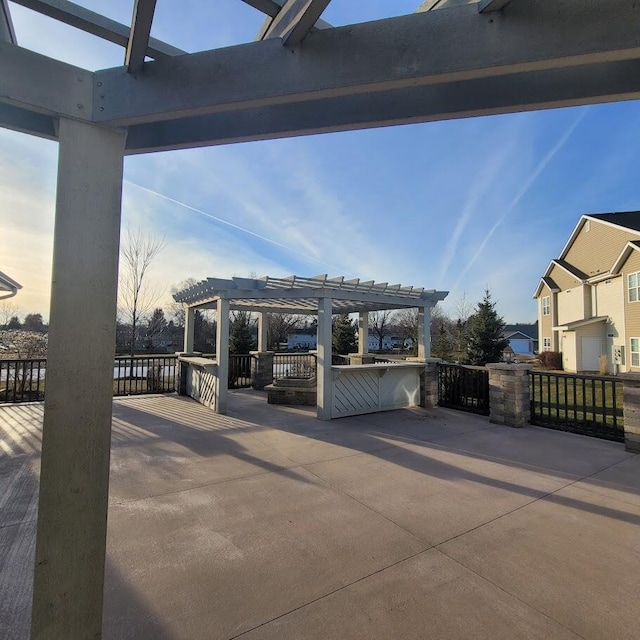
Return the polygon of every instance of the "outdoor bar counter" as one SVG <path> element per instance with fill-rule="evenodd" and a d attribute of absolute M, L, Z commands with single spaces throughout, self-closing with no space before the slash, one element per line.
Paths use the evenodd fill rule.
<path fill-rule="evenodd" d="M 331 367 L 332 398 L 331 417 L 336 418 L 389 410 L 418 406 L 420 402 L 420 377 L 425 367 L 425 363 L 415 362 L 381 363 L 357 365 L 340 365 Z"/>

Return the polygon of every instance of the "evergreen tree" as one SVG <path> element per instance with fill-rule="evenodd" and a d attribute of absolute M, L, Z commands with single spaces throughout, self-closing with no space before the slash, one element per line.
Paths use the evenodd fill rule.
<path fill-rule="evenodd" d="M 255 326 L 252 320 L 250 312 L 242 311 L 237 311 L 232 314 L 232 319 L 230 325 L 230 331 L 229 350 L 231 354 L 248 354 L 251 350 L 255 348 Z"/>
<path fill-rule="evenodd" d="M 452 339 L 445 327 L 444 323 L 441 323 L 439 331 L 432 350 L 432 356 L 447 361 L 452 359 L 453 343 Z"/>
<path fill-rule="evenodd" d="M 338 315 L 333 321 L 332 334 L 332 343 L 333 349 L 336 353 L 344 355 L 355 352 L 357 347 L 357 326 L 352 322 L 347 313 Z"/>
<path fill-rule="evenodd" d="M 484 365 L 490 362 L 499 362 L 502 358 L 502 353 L 509 343 L 507 339 L 502 336 L 505 326 L 503 319 L 498 314 L 495 308 L 496 303 L 492 301 L 490 292 L 487 288 L 482 302 L 478 303 L 476 312 L 468 319 L 468 333 L 467 352 L 469 363 L 475 365 Z"/>

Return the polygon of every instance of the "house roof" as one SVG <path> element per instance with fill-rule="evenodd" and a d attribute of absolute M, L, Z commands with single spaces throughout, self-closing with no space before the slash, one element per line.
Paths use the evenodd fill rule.
<path fill-rule="evenodd" d="M 555 331 L 571 331 L 580 328 L 580 327 L 600 322 L 604 322 L 608 320 L 608 316 L 600 316 L 596 317 L 569 322 L 563 325 L 558 326 L 554 326 L 552 329 Z"/>
<path fill-rule="evenodd" d="M 520 337 L 524 339 L 532 340 L 534 339 L 530 336 L 520 331 L 505 331 L 503 334 L 504 338 L 511 339 Z"/>
<path fill-rule="evenodd" d="M 545 285 L 553 292 L 559 292 L 560 289 L 553 279 L 545 275 L 540 280 L 536 289 L 534 293 L 533 298 L 537 298 L 539 296 L 543 286 Z"/>
<path fill-rule="evenodd" d="M 329 278 L 324 274 L 313 277 L 303 277 L 294 275 L 284 278 L 267 276 L 257 279 L 235 277 L 231 279 L 209 278 L 174 294 L 174 300 L 195 308 L 213 307 L 219 299 L 228 299 L 230 308 L 237 310 L 315 314 L 318 310 L 318 299 L 327 298 L 332 300 L 333 313 L 343 313 L 433 306 L 447 296 L 449 292 L 397 284 L 379 283 L 354 279 L 346 280 L 343 276 Z"/>
<path fill-rule="evenodd" d="M 595 214 L 588 214 L 587 217 L 612 224 L 640 233 L 640 211 L 632 211 L 628 212 L 619 212 Z"/>
<path fill-rule="evenodd" d="M 508 338 L 513 336 L 514 334 L 519 333 L 525 337 L 534 340 L 538 340 L 538 322 L 533 323 L 527 323 L 509 324 L 505 326 L 504 332 L 504 336 Z"/>
<path fill-rule="evenodd" d="M 550 272 L 553 264 L 554 265 L 558 266 L 566 271 L 571 275 L 580 280 L 586 280 L 589 276 L 566 261 L 562 259 L 556 259 L 552 260 L 551 264 L 548 270 Z"/>
<path fill-rule="evenodd" d="M 611 268 L 610 273 L 613 275 L 618 274 L 622 268 L 622 267 L 632 251 L 636 251 L 640 250 L 640 241 L 629 241 L 625 246 Z"/>

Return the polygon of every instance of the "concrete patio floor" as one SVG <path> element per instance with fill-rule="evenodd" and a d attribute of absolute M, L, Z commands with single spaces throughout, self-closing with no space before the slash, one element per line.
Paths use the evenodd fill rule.
<path fill-rule="evenodd" d="M 104 638 L 168 639 L 330 639 L 334 638 L 471 639 L 638 639 L 640 635 L 640 457 L 625 452 L 622 445 L 534 427 L 517 430 L 491 425 L 488 419 L 449 410 L 403 410 L 320 423 L 309 409 L 268 406 L 263 394 L 247 391 L 231 393 L 229 416 L 218 416 L 190 399 L 173 396 L 132 397 L 114 400 L 113 438 L 104 625 Z M 0 639 L 28 639 L 42 405 L 0 406 Z"/>

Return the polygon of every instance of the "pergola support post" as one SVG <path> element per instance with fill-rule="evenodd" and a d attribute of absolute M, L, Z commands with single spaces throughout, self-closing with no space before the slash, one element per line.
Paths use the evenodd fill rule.
<path fill-rule="evenodd" d="M 184 339 L 183 351 L 188 353 L 193 352 L 194 348 L 195 320 L 195 309 L 192 307 L 185 307 L 185 316 Z"/>
<path fill-rule="evenodd" d="M 34 580 L 31 637 L 39 640 L 65 638 L 69 640 L 101 637 L 108 498 L 116 308 L 123 160 L 126 134 L 122 132 L 61 118 L 59 128 L 59 154 L 48 355 Z"/>
<path fill-rule="evenodd" d="M 429 358 L 431 354 L 431 338 L 430 334 L 431 316 L 431 306 L 418 307 L 418 359 L 424 359 Z"/>
<path fill-rule="evenodd" d="M 359 313 L 358 322 L 358 354 L 363 355 L 368 353 L 369 325 L 369 313 L 365 311 Z"/>
<path fill-rule="evenodd" d="M 226 414 L 228 401 L 229 352 L 229 329 L 230 321 L 229 317 L 230 309 L 229 299 L 219 298 L 217 302 L 216 354 L 218 383 L 216 409 L 217 413 Z"/>
<path fill-rule="evenodd" d="M 332 387 L 332 373 L 331 369 L 332 361 L 332 299 L 327 297 L 318 299 L 317 336 L 317 418 L 321 420 L 331 420 Z"/>
<path fill-rule="evenodd" d="M 266 352 L 268 349 L 268 313 L 264 312 L 258 312 L 258 339 L 257 350 L 260 352 Z"/>

